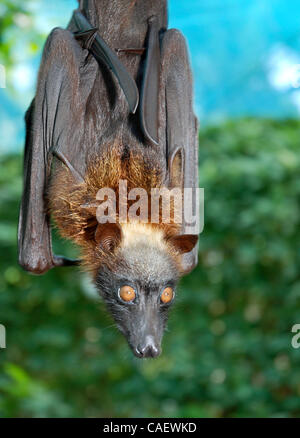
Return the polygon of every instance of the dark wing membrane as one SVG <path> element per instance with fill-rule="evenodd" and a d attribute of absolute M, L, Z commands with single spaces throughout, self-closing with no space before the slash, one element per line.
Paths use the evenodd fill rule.
<path fill-rule="evenodd" d="M 156 16 L 149 18 L 148 42 L 147 53 L 144 71 L 142 86 L 140 111 L 141 121 L 141 127 L 146 138 L 151 142 L 157 145 L 159 144 L 158 139 L 158 107 L 159 91 L 160 57 L 159 35 L 158 18 Z"/>
<path fill-rule="evenodd" d="M 100 36 L 96 29 L 93 28 L 85 16 L 80 11 L 76 10 L 73 14 L 69 27 L 77 29 L 75 36 L 77 38 L 84 38 L 87 47 L 99 62 L 103 62 L 111 69 L 116 76 L 123 91 L 127 99 L 131 113 L 135 113 L 139 100 L 139 93 L 135 81 L 122 62 L 121 62 L 116 54 L 106 43 Z"/>
<path fill-rule="evenodd" d="M 74 38 L 71 32 L 56 28 L 48 38 L 44 50 L 38 80 L 36 95 L 26 115 L 26 131 L 27 129 L 24 163 L 24 188 L 20 211 L 18 235 L 19 263 L 27 270 L 38 274 L 43 273 L 55 266 L 69 265 L 72 261 L 52 255 L 50 222 L 46 210 L 45 193 L 51 165 L 52 150 L 59 149 L 72 161 L 73 156 L 78 147 L 82 133 L 82 107 L 85 103 L 95 74 L 91 66 L 81 67 L 83 63 L 84 52 Z M 85 85 L 81 87 L 81 77 L 86 73 L 89 77 L 89 81 L 84 81 Z"/>
<path fill-rule="evenodd" d="M 184 188 L 198 188 L 198 142 L 197 138 L 198 124 L 193 109 L 193 81 L 187 49 L 184 37 L 178 30 L 172 29 L 165 33 L 162 40 L 161 53 L 161 65 L 162 71 L 160 97 L 160 120 L 165 120 L 160 129 L 160 137 L 162 141 L 166 146 L 166 154 L 168 158 L 169 166 L 169 172 L 175 158 L 180 154 L 183 168 L 183 184 Z M 198 247 L 196 246 L 193 250 L 183 256 L 183 264 L 186 272 L 190 271 L 197 265 L 198 255 Z M 184 221 L 182 231 L 185 234 L 193 234 L 188 223 Z M 193 210 L 199 221 L 199 212 L 196 205 L 196 200 L 194 196 L 192 201 Z M 186 196 L 184 202 L 191 202 Z"/>

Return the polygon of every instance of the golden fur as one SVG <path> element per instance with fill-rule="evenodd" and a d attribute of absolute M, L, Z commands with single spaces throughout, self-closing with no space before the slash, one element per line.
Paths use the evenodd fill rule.
<path fill-rule="evenodd" d="M 53 218 L 62 236 L 73 241 L 81 248 L 82 258 L 82 265 L 87 269 L 95 273 L 97 269 L 109 257 L 97 245 L 94 238 L 98 222 L 96 216 L 97 205 L 96 196 L 99 189 L 106 187 L 114 190 L 118 202 L 119 190 L 119 179 L 127 180 L 128 193 L 132 188 L 144 188 L 149 196 L 152 188 L 164 188 L 163 172 L 155 158 L 136 150 L 121 147 L 116 143 L 107 148 L 104 154 L 92 159 L 87 167 L 87 171 L 82 183 L 77 183 L 67 167 L 59 163 L 54 171 L 48 194 L 49 211 Z M 165 238 L 178 234 L 181 226 L 172 221 L 173 202 L 171 202 L 171 219 L 169 224 L 161 223 L 161 217 L 158 224 L 124 224 L 120 224 L 123 232 L 123 240 L 122 245 L 128 245 L 137 238 L 142 238 L 163 247 L 174 255 L 177 261 L 176 252 L 168 245 Z M 151 216 L 151 205 L 148 208 L 149 220 Z"/>

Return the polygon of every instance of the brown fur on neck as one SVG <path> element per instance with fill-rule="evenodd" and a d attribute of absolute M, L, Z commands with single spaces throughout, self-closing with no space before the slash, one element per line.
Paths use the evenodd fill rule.
<path fill-rule="evenodd" d="M 96 216 L 96 197 L 98 190 L 105 187 L 115 190 L 118 206 L 119 180 L 127 180 L 128 193 L 132 188 L 142 188 L 147 192 L 149 201 L 152 188 L 164 188 L 164 171 L 161 167 L 153 152 L 129 148 L 116 142 L 106 149 L 104 153 L 91 159 L 82 183 L 76 182 L 70 171 L 60 162 L 54 172 L 54 176 L 51 181 L 48 197 L 49 210 L 62 236 L 73 241 L 81 247 L 83 266 L 94 273 L 101 264 L 109 258 L 97 245 L 94 239 L 95 231 L 98 224 Z M 176 224 L 171 220 L 168 224 L 162 223 L 161 216 L 158 224 L 151 224 L 150 220 L 146 226 L 152 230 L 159 229 L 167 237 L 177 234 L 180 229 L 180 225 Z M 116 258 L 112 256 L 111 263 L 119 263 Z M 169 247 L 169 251 L 177 259 L 175 252 Z M 150 203 L 148 209 L 150 219 L 151 215 Z M 88 204 L 94 204 L 94 206 L 83 207 Z M 171 201 L 171 210 L 174 205 Z"/>

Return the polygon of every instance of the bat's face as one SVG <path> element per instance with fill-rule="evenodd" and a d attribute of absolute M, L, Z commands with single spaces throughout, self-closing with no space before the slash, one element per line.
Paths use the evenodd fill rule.
<path fill-rule="evenodd" d="M 120 330 L 126 338 L 134 354 L 139 358 L 154 357 L 160 355 L 162 337 L 166 324 L 169 310 L 174 301 L 176 284 L 179 278 L 178 269 L 170 245 L 161 231 L 153 231 L 150 227 L 131 225 L 121 227 L 116 224 L 98 225 L 96 233 L 96 241 L 104 255 L 102 264 L 98 270 L 95 279 L 96 285 L 105 301 Z M 196 243 L 198 236 L 175 236 L 172 243 L 172 247 L 177 253 L 190 251 Z"/>
<path fill-rule="evenodd" d="M 139 358 L 156 357 L 161 353 L 161 343 L 168 316 L 168 312 L 175 299 L 175 288 L 177 277 L 177 273 L 171 260 L 164 254 L 159 251 L 138 245 L 135 249 L 131 249 L 130 254 L 123 250 L 123 261 L 116 272 L 105 267 L 99 270 L 96 281 L 97 286 L 120 330 L 126 338 L 134 354 Z"/>

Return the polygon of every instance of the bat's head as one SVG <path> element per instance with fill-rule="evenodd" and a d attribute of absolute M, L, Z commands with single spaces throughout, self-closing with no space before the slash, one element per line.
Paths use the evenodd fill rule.
<path fill-rule="evenodd" d="M 172 239 L 166 239 L 163 232 L 144 225 L 135 225 L 129 224 L 121 227 L 117 224 L 104 224 L 98 226 L 96 237 L 97 243 L 106 253 L 106 260 L 96 272 L 96 284 L 119 329 L 125 336 L 134 354 L 139 358 L 155 357 L 160 354 L 162 337 L 167 322 L 168 312 L 175 299 L 175 288 L 180 276 L 175 256 L 192 250 L 197 241 L 197 236 L 176 236 Z"/>

